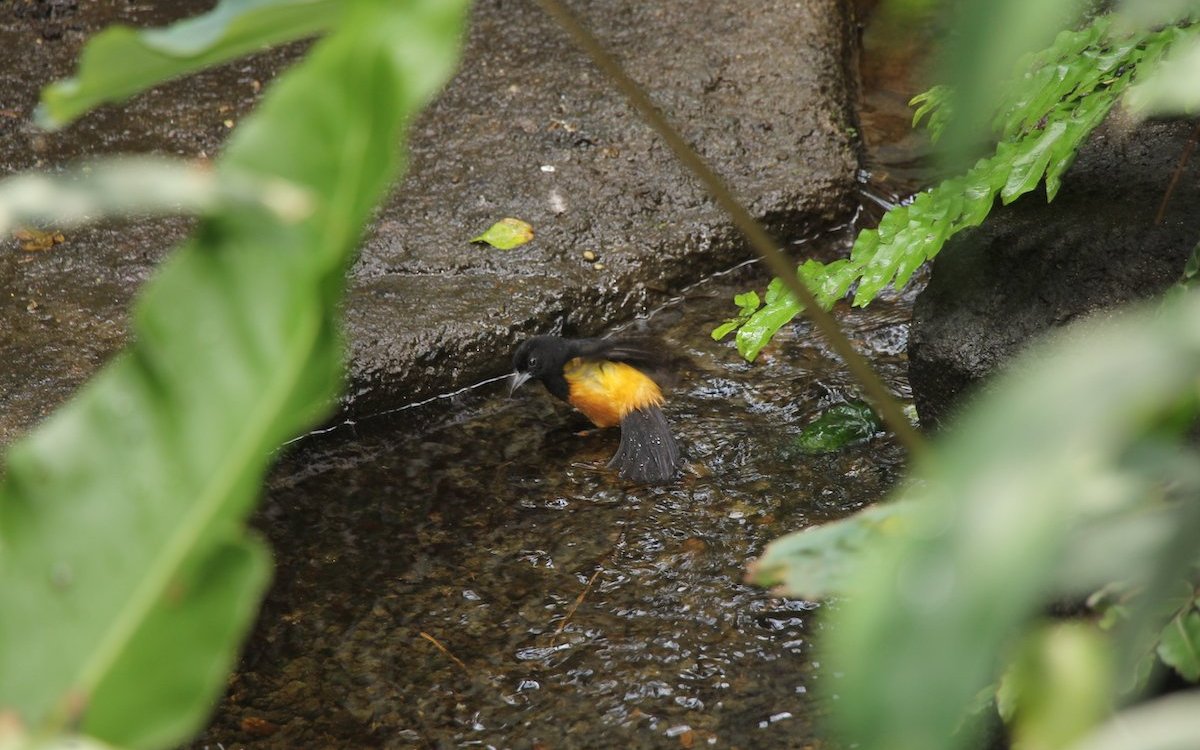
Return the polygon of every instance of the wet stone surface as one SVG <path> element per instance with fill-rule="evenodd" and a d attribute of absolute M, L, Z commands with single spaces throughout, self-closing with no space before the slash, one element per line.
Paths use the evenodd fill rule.
<path fill-rule="evenodd" d="M 508 399 L 499 381 L 425 407 L 344 426 L 295 447 L 278 465 L 255 523 L 277 551 L 277 577 L 224 702 L 194 748 L 222 747 L 781 748 L 827 746 L 814 728 L 821 702 L 813 695 L 831 680 L 812 651 L 818 606 L 780 597 L 742 583 L 745 562 L 780 534 L 845 514 L 881 496 L 898 476 L 903 453 L 885 434 L 825 456 L 803 456 L 790 446 L 797 433 L 827 406 L 856 396 L 854 384 L 805 322 L 787 327 L 754 366 L 740 360 L 730 342 L 714 343 L 706 333 L 729 312 L 729 296 L 764 281 L 752 270 L 702 284 L 653 316 L 644 327 L 693 360 L 665 408 L 691 463 L 678 485 L 651 489 L 623 486 L 605 466 L 619 437 L 613 430 L 576 435 L 587 424 L 537 386 Z M 850 335 L 904 399 L 908 299 L 879 301 L 868 310 L 836 310 Z M 845 243 L 842 234 L 822 242 Z"/>
<path fill-rule="evenodd" d="M 531 0 L 477 0 L 460 73 L 411 128 L 409 173 L 369 226 L 346 302 L 349 381 L 343 410 L 362 417 L 491 376 L 516 337 L 561 326 L 573 334 L 592 334 L 660 303 L 677 289 L 750 256 L 727 220 L 662 143 Z M 853 111 L 854 41 L 851 11 L 843 0 L 749 2 L 609 0 L 578 4 L 585 21 L 757 215 L 784 241 L 843 219 L 852 210 L 858 157 Z M 209 158 L 302 49 L 295 46 L 264 53 L 153 90 L 125 104 L 101 108 L 58 134 L 41 134 L 30 121 L 40 87 L 71 72 L 84 39 L 110 23 L 155 26 L 208 9 L 212 0 L 138 4 L 119 0 L 16 0 L 0 6 L 0 175 L 31 168 L 52 169 L 74 160 L 118 151 Z M 74 230 L 50 251 L 24 254 L 10 238 L 0 238 L 0 315 L 9 322 L 0 344 L 0 421 L 0 444 L 6 444 L 62 402 L 126 342 L 127 309 L 138 287 L 186 232 L 190 223 L 180 220 Z M 467 241 L 506 215 L 533 223 L 535 240 L 509 253 L 487 249 Z"/>
<path fill-rule="evenodd" d="M 296 50 L 280 49 L 158 88 L 123 105 L 102 107 L 65 131 L 46 133 L 33 126 L 32 117 L 40 87 L 69 74 L 86 38 L 114 22 L 143 27 L 161 25 L 212 7 L 207 0 L 181 0 L 170 3 L 131 3 L 124 0 L 14 0 L 0 5 L 0 176 L 33 169 L 51 171 L 77 161 L 115 153 L 148 153 L 189 158 L 215 156 L 229 130 L 224 121 L 237 122 L 256 102 L 262 86 L 295 58 Z M 5 321 L 0 337 L 0 445 L 6 445 L 57 407 L 128 341 L 128 310 L 134 293 L 191 226 L 189 219 L 117 222 L 65 231 L 63 243 L 39 252 L 24 252 L 16 239 L 0 236 L 0 316 Z"/>

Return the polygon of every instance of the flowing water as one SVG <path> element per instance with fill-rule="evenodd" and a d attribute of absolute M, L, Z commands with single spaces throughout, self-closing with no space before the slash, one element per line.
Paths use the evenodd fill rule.
<path fill-rule="evenodd" d="M 286 452 L 273 474 L 255 524 L 275 549 L 278 571 L 255 630 L 212 723 L 192 747 L 341 748 L 812 748 L 829 746 L 816 729 L 824 705 L 836 696 L 836 676 L 821 666 L 813 642 L 820 629 L 818 603 L 783 597 L 743 583 L 747 562 L 779 535 L 843 516 L 883 496 L 901 475 L 904 453 L 886 432 L 826 455 L 805 455 L 793 445 L 798 432 L 829 406 L 861 397 L 855 382 L 806 321 L 787 326 L 753 366 L 740 359 L 731 341 L 713 342 L 707 332 L 733 312 L 732 294 L 767 283 L 761 268 L 747 266 L 694 287 L 635 327 L 691 359 L 665 408 L 690 462 L 684 477 L 672 487 L 642 488 L 623 485 L 605 465 L 618 444 L 616 430 L 581 432 L 589 425 L 535 384 L 509 399 L 501 381 L 315 435 Z M 863 122 L 873 175 L 864 172 L 864 213 L 908 190 L 919 173 L 907 127 L 905 76 L 868 55 Z M 901 400 L 908 402 L 905 353 L 910 305 L 919 280 L 902 295 L 881 298 L 865 310 L 838 305 L 835 316 Z M 794 246 L 796 257 L 830 258 L 847 252 L 856 228 L 848 226 Z"/>
<path fill-rule="evenodd" d="M 813 650 L 818 604 L 779 596 L 743 583 L 745 565 L 766 543 L 787 532 L 844 515 L 880 497 L 897 479 L 904 453 L 885 433 L 827 456 L 804 455 L 792 445 L 797 433 L 828 406 L 859 396 L 854 382 L 806 322 L 787 327 L 754 366 L 743 362 L 730 342 L 713 342 L 707 332 L 731 311 L 730 295 L 765 280 L 750 268 L 697 286 L 638 326 L 692 360 L 665 408 L 690 461 L 685 477 L 673 487 L 642 488 L 623 485 L 605 465 L 618 440 L 615 429 L 578 435 L 587 423 L 537 386 L 508 399 L 501 381 L 419 407 L 337 428 L 294 449 L 275 471 L 256 524 L 277 552 L 277 574 L 258 625 L 213 724 L 195 746 L 316 747 L 807 747 L 819 742 L 814 725 L 822 701 L 813 693 L 833 689 Z M 838 319 L 897 394 L 906 398 L 905 352 L 909 299 L 901 296 L 858 310 L 838 308 Z M 802 247 L 805 254 L 843 250 L 851 232 L 843 229 Z"/>

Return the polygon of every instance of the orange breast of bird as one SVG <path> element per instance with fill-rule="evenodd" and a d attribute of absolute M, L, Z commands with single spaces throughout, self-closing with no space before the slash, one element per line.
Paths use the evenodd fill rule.
<path fill-rule="evenodd" d="M 625 415 L 632 411 L 650 406 L 660 406 L 664 400 L 660 388 L 651 378 L 634 367 L 625 363 L 608 361 L 591 361 L 574 358 L 564 366 L 564 375 L 569 387 L 569 403 L 585 415 L 598 427 L 608 427 L 617 425 Z"/>

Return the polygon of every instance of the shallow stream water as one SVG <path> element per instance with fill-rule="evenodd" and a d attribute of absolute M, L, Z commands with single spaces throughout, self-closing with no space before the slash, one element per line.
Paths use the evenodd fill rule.
<path fill-rule="evenodd" d="M 671 487 L 643 488 L 624 485 L 606 465 L 619 440 L 615 429 L 578 434 L 588 423 L 534 384 L 510 399 L 501 380 L 309 437 L 284 453 L 254 523 L 276 551 L 276 578 L 225 698 L 194 748 L 525 748 L 537 750 L 592 748 L 832 748 L 816 728 L 823 706 L 836 695 L 836 676 L 821 666 L 812 641 L 820 629 L 818 603 L 781 597 L 744 583 L 745 565 L 775 537 L 847 514 L 882 497 L 901 475 L 904 453 L 886 432 L 828 455 L 804 455 L 793 443 L 801 430 L 831 405 L 860 398 L 858 386 L 806 321 L 786 326 L 753 366 L 740 359 L 730 339 L 714 343 L 708 332 L 733 312 L 732 294 L 765 286 L 767 275 L 754 264 L 699 284 L 630 330 L 656 336 L 690 360 L 665 409 L 690 462 L 682 480 Z M 860 115 L 869 152 L 863 177 L 864 215 L 910 190 L 921 177 L 920 142 L 908 135 L 908 62 L 870 53 L 864 57 L 865 98 Z M 909 402 L 905 358 L 909 312 L 919 279 L 904 294 L 880 299 L 864 310 L 841 304 L 834 311 L 843 328 L 902 401 Z M 834 258 L 847 252 L 857 227 L 847 226 L 793 246 L 795 257 Z"/>
<path fill-rule="evenodd" d="M 419 407 L 336 428 L 293 449 L 276 468 L 256 523 L 278 556 L 276 579 L 225 701 L 196 747 L 673 747 L 777 748 L 817 746 L 818 691 L 834 677 L 823 671 L 812 648 L 818 604 L 779 596 L 743 583 L 746 562 L 783 533 L 844 515 L 880 497 L 898 477 L 904 453 L 885 433 L 827 456 L 804 455 L 792 445 L 797 433 L 828 406 L 857 397 L 857 387 L 806 322 L 787 327 L 753 366 L 739 358 L 730 340 L 714 343 L 707 332 L 731 311 L 730 295 L 766 281 L 754 267 L 700 284 L 637 326 L 692 360 L 665 408 L 690 461 L 685 477 L 673 487 L 627 487 L 605 466 L 618 441 L 615 429 L 578 435 L 587 423 L 537 386 L 508 399 L 501 381 Z M 904 398 L 908 298 L 877 302 L 866 310 L 838 309 L 839 321 L 897 394 Z M 837 251 L 852 235 L 843 229 L 802 247 L 805 254 Z"/>

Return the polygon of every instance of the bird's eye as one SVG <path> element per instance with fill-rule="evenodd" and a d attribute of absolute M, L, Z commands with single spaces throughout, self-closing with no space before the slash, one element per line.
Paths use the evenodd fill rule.
<path fill-rule="evenodd" d="M 528 360 L 528 367 L 531 369 L 536 367 L 538 363 L 538 360 L 536 356 L 531 356 Z"/>

